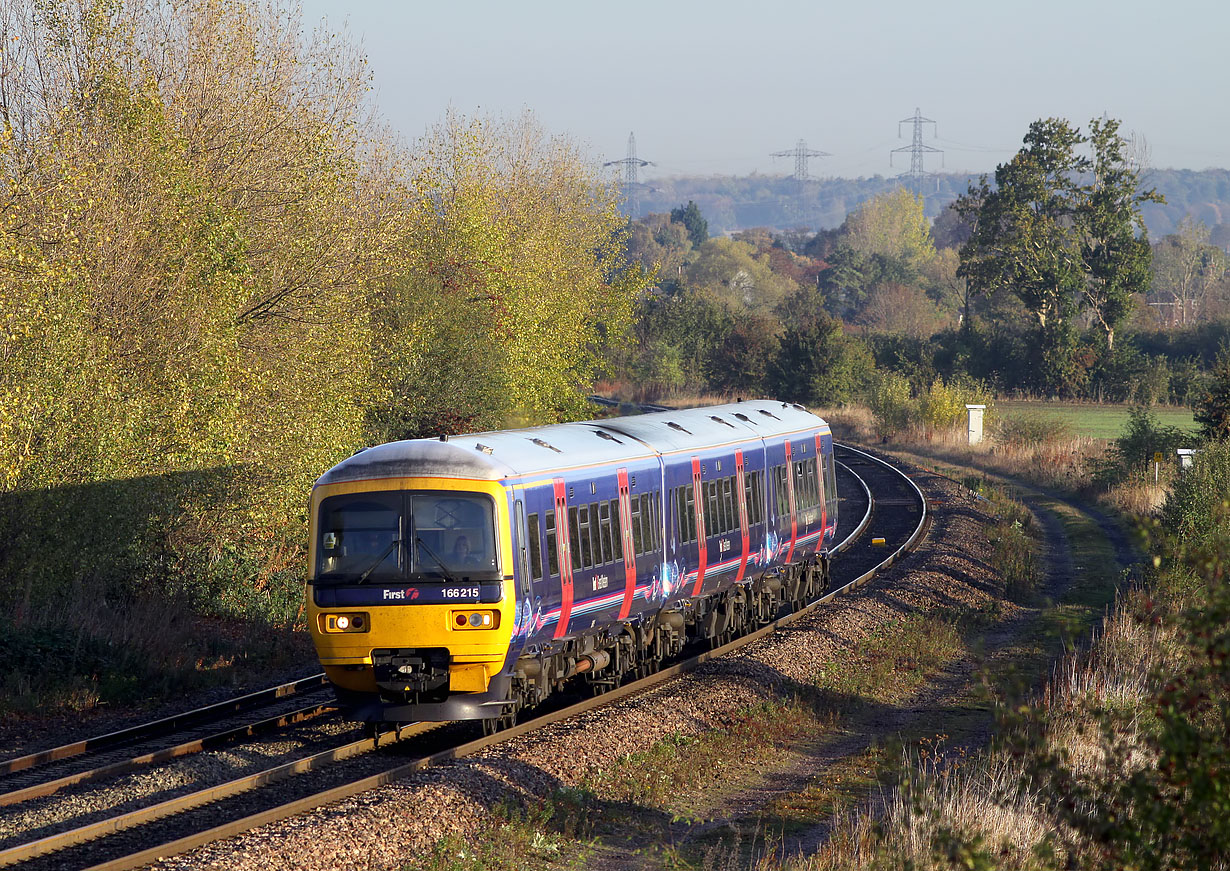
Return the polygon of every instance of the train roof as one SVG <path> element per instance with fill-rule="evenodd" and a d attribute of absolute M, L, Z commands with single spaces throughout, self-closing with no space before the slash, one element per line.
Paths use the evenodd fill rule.
<path fill-rule="evenodd" d="M 712 449 L 732 442 L 786 435 L 805 430 L 828 427 L 823 420 L 797 405 L 760 400 L 731 404 L 529 428 L 451 436 L 447 440 L 421 439 L 394 442 L 365 449 L 329 470 L 317 481 L 317 485 L 383 478 L 410 477 L 464 478 L 482 480 L 500 480 L 613 463 L 649 460 L 663 454 Z"/>

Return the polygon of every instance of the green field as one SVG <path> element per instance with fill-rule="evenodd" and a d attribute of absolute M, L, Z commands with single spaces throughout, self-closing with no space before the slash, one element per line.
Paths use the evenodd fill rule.
<path fill-rule="evenodd" d="M 994 407 L 997 414 L 1008 416 L 1033 417 L 1047 417 L 1067 423 L 1074 435 L 1105 439 L 1112 439 L 1121 435 L 1127 422 L 1130 406 L 1124 405 L 1102 405 L 1070 402 L 1042 401 L 1000 400 L 995 402 Z M 1149 410 L 1162 426 L 1175 426 L 1194 433 L 1198 429 L 1190 408 L 1157 406 Z"/>

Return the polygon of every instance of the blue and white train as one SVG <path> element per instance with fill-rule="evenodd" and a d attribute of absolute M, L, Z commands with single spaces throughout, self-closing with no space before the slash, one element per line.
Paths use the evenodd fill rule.
<path fill-rule="evenodd" d="M 828 583 L 827 546 L 836 532 L 837 506 L 831 431 L 825 421 L 797 405 L 771 401 L 749 402 L 517 430 L 391 443 L 364 450 L 327 471 L 312 489 L 308 621 L 322 663 L 342 702 L 360 719 L 375 722 L 480 719 L 494 729 L 576 677 L 603 691 L 629 676 L 649 673 L 693 638 L 716 646 L 820 595 Z"/>

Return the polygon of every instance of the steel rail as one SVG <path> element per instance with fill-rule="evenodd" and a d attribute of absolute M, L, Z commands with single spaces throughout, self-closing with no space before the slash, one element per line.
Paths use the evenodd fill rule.
<path fill-rule="evenodd" d="M 845 540 L 830 549 L 830 554 L 837 554 L 851 546 L 862 534 L 870 522 L 874 505 L 874 499 L 870 489 L 865 481 L 847 465 L 835 460 L 836 464 L 840 466 L 860 484 L 864 491 L 868 503 L 867 508 L 861 521 Z"/>
<path fill-rule="evenodd" d="M 710 661 L 747 646 L 808 615 L 820 605 L 860 587 L 918 543 L 929 523 L 926 501 L 920 489 L 904 473 L 875 456 L 842 446 L 906 479 L 916 495 L 922 516 L 908 539 L 876 567 L 799 609 L 728 643 L 577 704 L 539 716 L 498 733 L 434 753 L 376 774 L 169 842 L 92 866 L 93 871 L 124 871 L 167 857 L 385 785 L 428 767 L 475 754 L 487 748 L 574 716 L 643 693 L 679 676 L 690 673 Z M 0 866 L 32 858 L 241 793 L 258 786 L 269 784 L 427 731 L 440 725 L 420 723 L 318 754 L 91 825 L 0 851 Z M 875 502 L 869 497 L 868 509 L 854 534 L 841 543 L 842 550 L 849 546 L 855 536 L 866 530 Z M 870 494 L 868 486 L 856 472 L 845 467 Z"/>
<path fill-rule="evenodd" d="M 328 685 L 326 675 L 322 672 L 312 676 L 178 714 L 106 734 L 0 762 L 0 775 L 10 774 L 49 762 L 56 761 L 149 737 L 168 734 L 191 725 L 250 709 L 294 694 L 323 688 Z"/>
<path fill-rule="evenodd" d="M 0 794 L 0 807 L 11 805 L 32 799 L 51 795 L 66 787 L 118 776 L 148 765 L 157 764 L 219 746 L 241 738 L 251 737 L 259 733 L 297 724 L 324 713 L 338 710 L 335 704 L 327 703 L 304 707 L 287 713 L 230 729 L 191 741 L 103 766 L 9 792 Z"/>
<path fill-rule="evenodd" d="M 929 524 L 926 501 L 920 489 L 900 470 L 872 455 L 854 451 L 905 479 L 916 494 L 921 511 L 920 521 L 906 541 L 878 566 L 796 611 L 715 649 L 702 652 L 687 660 L 564 709 L 542 715 L 496 734 L 428 755 L 388 770 L 170 842 L 93 866 L 89 871 L 125 871 L 220 840 L 237 835 L 256 827 L 285 819 L 393 782 L 428 767 L 473 755 L 487 748 L 555 723 L 647 691 L 676 677 L 692 672 L 707 662 L 742 648 L 813 612 L 818 606 L 862 586 L 879 571 L 893 564 L 920 540 Z M 844 549 L 867 528 L 873 510 L 870 489 L 860 476 L 847 467 L 847 471 L 858 480 L 869 496 L 868 508 L 856 531 L 839 545 Z"/>
<path fill-rule="evenodd" d="M 433 723 L 418 723 L 324 751 L 265 770 L 117 816 L 0 851 L 0 867 L 28 860 L 183 812 L 205 804 L 238 795 L 257 787 L 275 783 L 295 775 L 317 770 L 327 765 L 363 754 L 385 745 L 430 731 L 443 724 Z"/>

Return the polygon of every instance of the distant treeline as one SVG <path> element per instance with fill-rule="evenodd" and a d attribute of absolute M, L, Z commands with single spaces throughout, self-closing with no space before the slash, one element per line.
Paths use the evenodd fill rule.
<path fill-rule="evenodd" d="M 742 177 L 730 176 L 659 178 L 635 194 L 635 218 L 668 211 L 680 203 L 694 201 L 705 215 L 712 233 L 720 234 L 760 227 L 777 230 L 805 227 L 815 230 L 836 228 L 864 202 L 902 186 L 904 180 L 893 175 L 854 179 L 834 178 L 801 182 L 789 177 L 755 175 Z M 1210 229 L 1212 243 L 1223 248 L 1230 246 L 1230 169 L 1185 170 L 1147 169 L 1142 175 L 1142 187 L 1155 187 L 1167 202 L 1147 204 L 1141 209 L 1150 237 L 1156 240 L 1175 232 L 1184 216 L 1191 216 Z M 934 219 L 979 177 L 949 172 L 935 175 L 923 188 L 925 215 Z"/>

